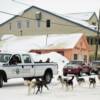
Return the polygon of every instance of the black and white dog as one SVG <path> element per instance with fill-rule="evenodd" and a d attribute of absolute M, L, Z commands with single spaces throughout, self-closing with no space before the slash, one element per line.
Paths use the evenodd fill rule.
<path fill-rule="evenodd" d="M 45 88 L 49 89 L 47 85 L 47 82 L 44 80 L 36 79 L 36 81 L 28 80 L 26 80 L 25 85 L 29 86 L 28 87 L 28 95 L 30 95 L 32 89 L 34 89 L 33 95 L 35 92 L 35 88 L 37 88 L 36 95 L 38 92 L 42 93 L 42 91 L 43 87 L 47 87 Z"/>
<path fill-rule="evenodd" d="M 89 77 L 89 88 L 92 84 L 94 88 L 96 85 L 96 79 L 91 77 Z"/>
<path fill-rule="evenodd" d="M 73 90 L 73 82 L 74 76 L 71 77 L 73 78 L 66 80 L 65 80 L 67 88 L 70 86 L 71 86 Z"/>
<path fill-rule="evenodd" d="M 47 82 L 44 80 L 36 79 L 36 84 L 37 88 L 36 95 L 38 92 L 42 93 L 43 86 L 47 88 L 48 91 L 49 89 L 47 85 Z"/>
<path fill-rule="evenodd" d="M 58 80 L 61 82 L 62 86 L 64 85 L 68 88 L 70 85 L 72 88 L 73 90 L 73 81 L 74 77 L 73 75 L 71 79 L 63 78 L 60 76 L 58 76 Z"/>
<path fill-rule="evenodd" d="M 67 83 L 65 81 L 68 79 L 64 78 L 60 75 L 59 75 L 57 79 L 59 82 L 60 80 L 60 82 L 63 88 L 63 86 Z"/>
<path fill-rule="evenodd" d="M 76 79 L 79 85 L 80 85 L 85 82 L 85 79 L 82 77 L 76 77 Z"/>

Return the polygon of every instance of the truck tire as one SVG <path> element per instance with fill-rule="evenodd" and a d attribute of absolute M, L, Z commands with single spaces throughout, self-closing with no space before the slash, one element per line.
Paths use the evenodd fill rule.
<path fill-rule="evenodd" d="M 52 73 L 47 71 L 44 76 L 43 78 L 46 82 L 48 84 L 51 82 L 52 78 Z"/>
<path fill-rule="evenodd" d="M 4 87 L 3 86 L 3 78 L 1 74 L 0 76 L 0 88 Z"/>

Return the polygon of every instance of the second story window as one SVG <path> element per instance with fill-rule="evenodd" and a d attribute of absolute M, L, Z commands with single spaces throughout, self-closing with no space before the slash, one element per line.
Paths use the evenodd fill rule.
<path fill-rule="evenodd" d="M 20 29 L 22 28 L 21 21 L 17 21 L 17 28 Z"/>
<path fill-rule="evenodd" d="M 50 22 L 49 18 L 46 22 L 46 27 L 49 28 L 50 28 L 51 24 L 51 20 Z"/>
<path fill-rule="evenodd" d="M 29 28 L 30 26 L 30 21 L 26 21 L 26 27 Z"/>
<path fill-rule="evenodd" d="M 95 38 L 91 37 L 87 37 L 87 40 L 90 45 L 96 44 L 95 43 Z"/>
<path fill-rule="evenodd" d="M 96 26 L 96 22 L 92 22 L 92 25 Z"/>
<path fill-rule="evenodd" d="M 78 55 L 76 54 L 74 54 L 74 60 L 77 60 L 78 59 Z"/>
<path fill-rule="evenodd" d="M 12 26 L 10 22 L 9 24 L 9 30 L 13 29 L 12 28 Z"/>
<path fill-rule="evenodd" d="M 40 20 L 36 20 L 37 29 L 38 28 L 42 25 L 41 24 Z"/>

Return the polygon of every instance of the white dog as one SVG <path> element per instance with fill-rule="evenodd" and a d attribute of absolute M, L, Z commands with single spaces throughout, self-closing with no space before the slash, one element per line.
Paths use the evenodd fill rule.
<path fill-rule="evenodd" d="M 33 81 L 27 80 L 26 79 L 24 84 L 28 86 L 28 95 L 32 94 L 31 93 L 32 88 L 34 90 L 33 94 L 35 91 L 36 85 L 36 81 L 31 80 Z"/>

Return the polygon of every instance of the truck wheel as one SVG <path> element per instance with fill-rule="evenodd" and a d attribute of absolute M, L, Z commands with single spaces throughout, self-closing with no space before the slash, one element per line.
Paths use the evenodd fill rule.
<path fill-rule="evenodd" d="M 1 74 L 0 76 L 0 88 L 4 87 L 3 86 L 3 78 Z"/>
<path fill-rule="evenodd" d="M 50 72 L 46 72 L 43 78 L 48 84 L 51 82 L 52 78 L 52 73 Z"/>

